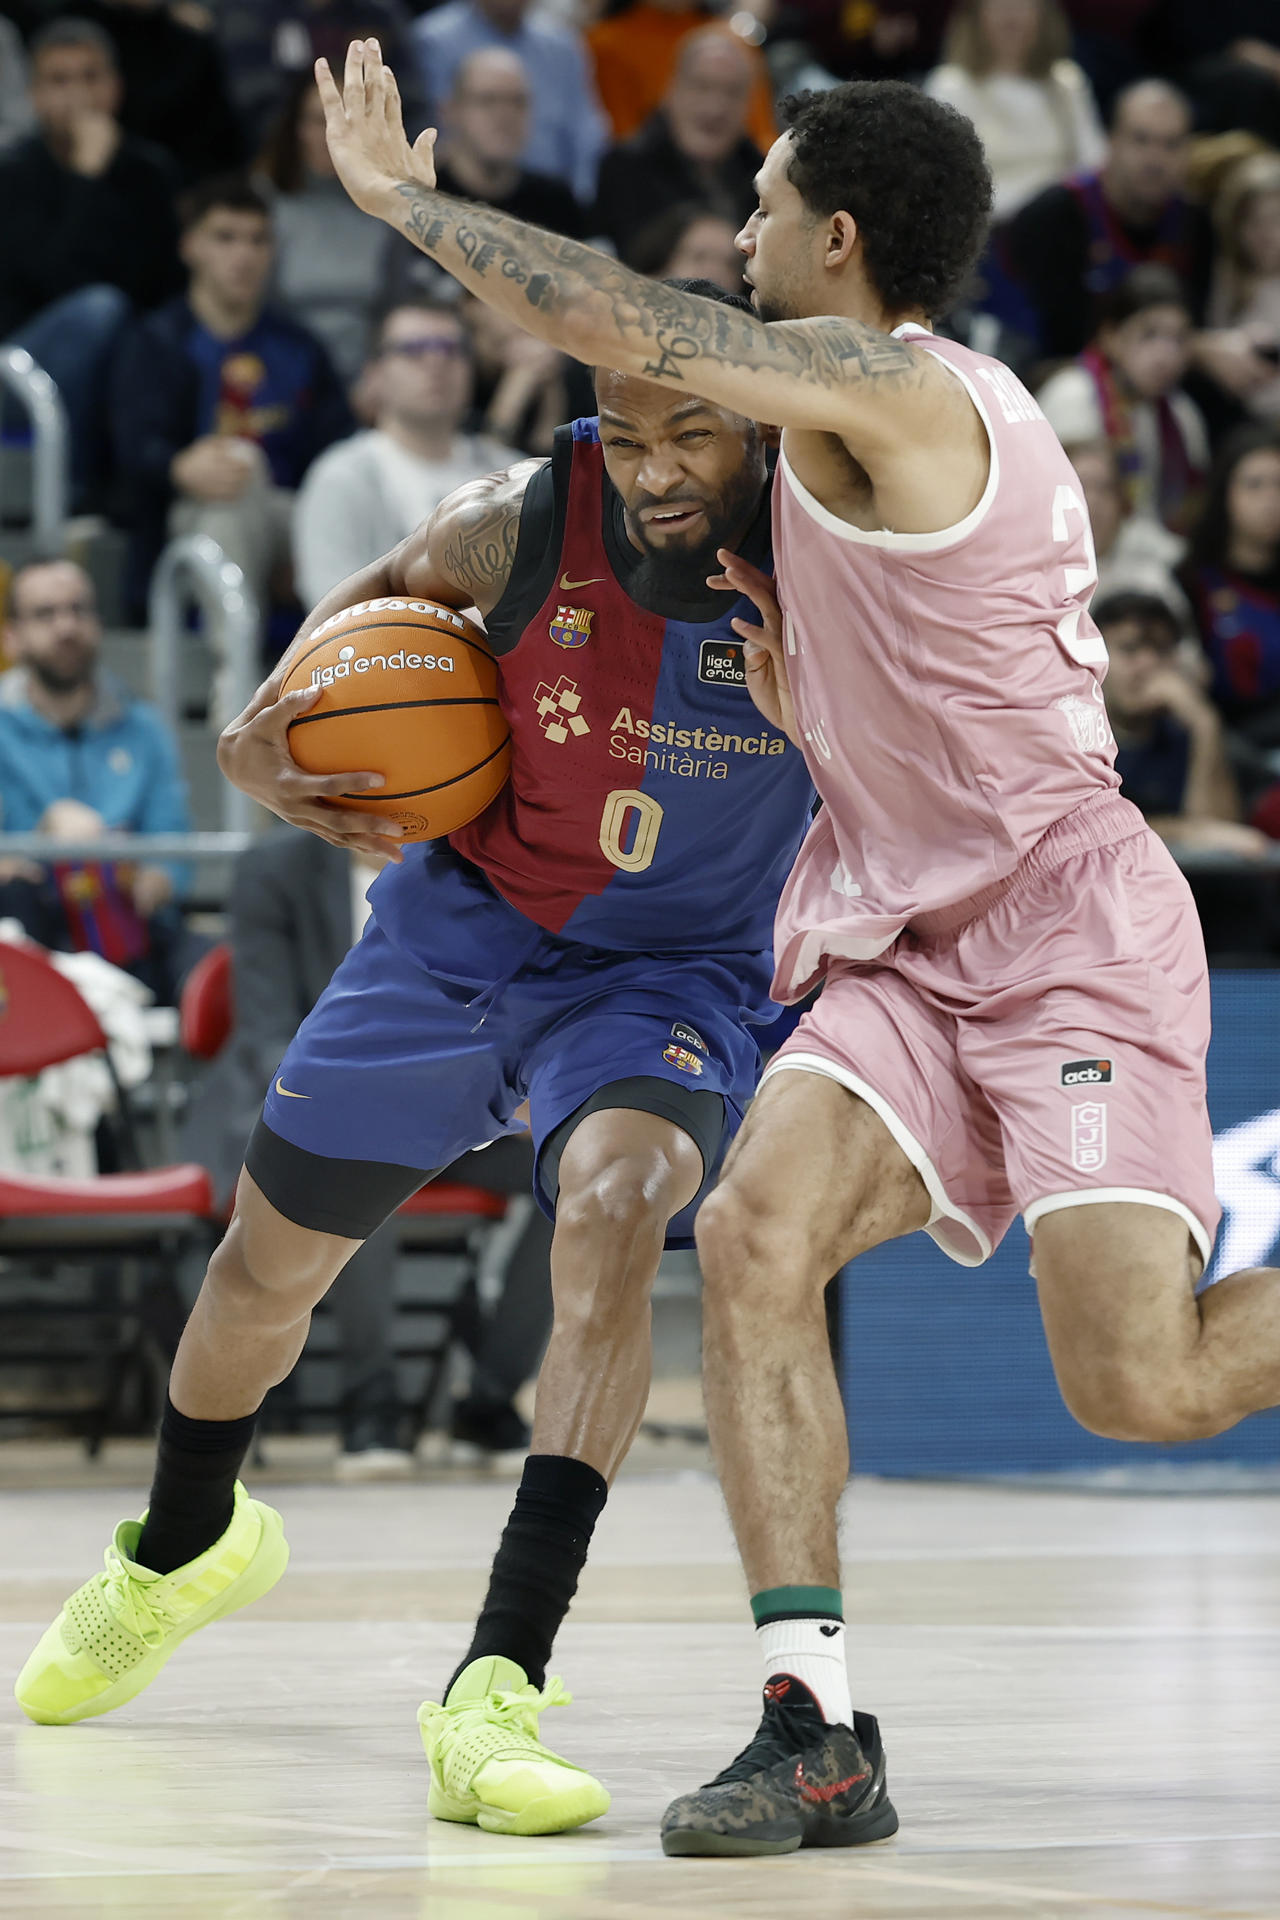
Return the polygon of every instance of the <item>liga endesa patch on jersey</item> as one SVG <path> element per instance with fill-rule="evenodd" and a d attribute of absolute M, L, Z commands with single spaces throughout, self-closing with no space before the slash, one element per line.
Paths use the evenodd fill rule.
<path fill-rule="evenodd" d="M 701 641 L 699 657 L 698 678 L 705 683 L 742 687 L 747 686 L 742 645 L 710 638 Z"/>
<path fill-rule="evenodd" d="M 1113 1077 L 1113 1065 L 1110 1059 L 1091 1059 L 1064 1063 L 1061 1067 L 1061 1085 L 1066 1088 L 1111 1084 Z"/>

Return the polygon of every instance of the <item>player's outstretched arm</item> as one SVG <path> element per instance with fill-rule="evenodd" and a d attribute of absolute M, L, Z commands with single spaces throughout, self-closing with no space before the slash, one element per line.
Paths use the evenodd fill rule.
<path fill-rule="evenodd" d="M 913 344 L 850 320 L 830 317 L 773 323 L 654 283 L 604 254 L 479 205 L 470 205 L 436 190 L 431 130 L 410 145 L 404 132 L 396 84 L 374 41 L 355 41 L 349 49 L 341 91 L 323 59 L 315 71 L 325 109 L 328 145 L 337 171 L 355 203 L 403 233 L 478 297 L 511 317 L 530 332 L 590 365 L 603 365 L 695 394 L 772 424 L 841 434 L 856 451 L 900 436 L 913 417 L 926 432 L 935 394 L 950 387 L 933 358 Z"/>
<path fill-rule="evenodd" d="M 368 771 L 319 776 L 304 773 L 292 758 L 288 742 L 288 726 L 315 702 L 320 689 L 306 688 L 282 697 L 280 690 L 294 656 L 315 628 L 333 615 L 366 600 L 402 596 L 487 614 L 502 597 L 514 560 L 525 487 L 538 462 L 527 462 L 469 483 L 452 494 L 398 547 L 334 587 L 305 618 L 296 639 L 245 709 L 222 731 L 217 756 L 223 776 L 286 822 L 299 826 L 344 849 L 399 858 L 400 828 L 393 822 L 327 804 L 337 794 L 373 790 L 383 784 L 381 776 Z"/>

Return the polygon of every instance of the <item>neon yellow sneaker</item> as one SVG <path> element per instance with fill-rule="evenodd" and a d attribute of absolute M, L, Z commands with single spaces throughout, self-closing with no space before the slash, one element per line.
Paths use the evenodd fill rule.
<path fill-rule="evenodd" d="M 539 1713 L 546 1707 L 568 1705 L 571 1697 L 556 1678 L 540 1692 L 529 1683 L 523 1670 L 511 1660 L 491 1655 L 472 1661 L 455 1680 L 443 1705 L 424 1703 L 417 1716 L 432 1776 L 427 1809 L 437 1819 L 474 1824 L 487 1831 L 528 1836 L 570 1830 L 601 1816 L 610 1806 L 610 1794 L 591 1775 L 548 1750 L 537 1738 Z"/>
<path fill-rule="evenodd" d="M 105 1570 L 84 1584 L 68 1600 L 27 1661 L 15 1684 L 15 1697 L 27 1717 L 42 1724 L 67 1724 L 108 1712 L 136 1697 L 156 1676 L 180 1643 L 194 1631 L 239 1609 L 267 1592 L 282 1576 L 289 1558 L 281 1517 L 274 1509 L 250 1497 L 237 1481 L 233 1517 L 222 1537 L 205 1553 L 167 1575 L 159 1575 L 132 1560 L 143 1521 L 121 1521 L 105 1554 Z"/>

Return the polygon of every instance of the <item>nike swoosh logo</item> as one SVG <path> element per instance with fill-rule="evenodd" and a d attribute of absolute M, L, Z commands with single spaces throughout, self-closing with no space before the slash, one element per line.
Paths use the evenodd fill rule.
<path fill-rule="evenodd" d="M 575 591 L 594 584 L 604 584 L 604 577 L 599 577 L 592 579 L 570 580 L 566 574 L 561 577 L 559 584 L 560 590 L 568 592 Z"/>
<path fill-rule="evenodd" d="M 814 1804 L 828 1804 L 841 1793 L 869 1778 L 871 1770 L 868 1766 L 862 1771 L 826 1786 L 818 1786 L 808 1781 L 804 1774 L 803 1763 L 797 1763 L 795 1781 L 800 1797 Z"/>
<path fill-rule="evenodd" d="M 294 1092 L 284 1087 L 281 1079 L 278 1076 L 275 1085 L 276 1092 L 285 1097 L 309 1099 L 311 1096 Z"/>

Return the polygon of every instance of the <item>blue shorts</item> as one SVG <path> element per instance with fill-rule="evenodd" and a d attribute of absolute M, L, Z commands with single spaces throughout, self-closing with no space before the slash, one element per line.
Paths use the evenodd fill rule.
<path fill-rule="evenodd" d="M 554 1215 L 555 1180 L 548 1180 L 542 1149 L 563 1124 L 607 1085 L 642 1078 L 658 1091 L 650 1107 L 677 1120 L 688 1093 L 720 1095 L 724 1108 L 715 1107 L 717 1139 L 702 1141 L 705 1178 L 700 1194 L 669 1224 L 668 1246 L 691 1245 L 693 1217 L 760 1077 L 756 1033 L 779 1012 L 768 996 L 773 955 L 605 951 L 551 936 L 505 902 L 474 869 L 442 846 L 409 849 L 404 865 L 389 867 L 373 885 L 370 924 L 299 1029 L 274 1078 L 263 1109 L 264 1129 L 308 1157 L 400 1168 L 425 1175 L 521 1126 L 512 1116 L 527 1098 L 537 1165 L 534 1192 L 545 1212 Z M 350 1234 L 323 1192 L 325 1168 L 317 1165 L 307 1176 L 313 1189 L 303 1224 Z M 275 1147 L 259 1126 L 246 1164 L 275 1204 L 295 1219 L 301 1213 L 278 1199 L 258 1165 L 268 1166 Z M 661 1082 L 672 1088 L 669 1107 L 662 1098 Z"/>

